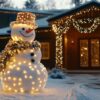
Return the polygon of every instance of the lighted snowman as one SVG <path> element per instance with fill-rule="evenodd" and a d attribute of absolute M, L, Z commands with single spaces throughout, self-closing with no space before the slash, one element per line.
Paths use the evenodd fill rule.
<path fill-rule="evenodd" d="M 47 71 L 43 64 L 39 61 L 41 61 L 41 53 L 40 46 L 39 42 L 35 41 L 34 42 L 35 36 L 35 30 L 37 26 L 36 27 L 35 20 L 35 15 L 31 13 L 27 12 L 21 12 L 19 13 L 18 13 L 16 21 L 12 22 L 11 21 L 10 27 L 11 25 L 11 35 L 12 41 L 8 41 L 10 42 L 6 45 L 6 52 L 10 55 L 10 59 L 7 61 L 5 70 L 4 71 L 2 78 L 3 89 L 4 91 L 15 92 L 22 92 L 34 93 L 43 90 L 46 84 L 48 73 L 47 75 Z"/>

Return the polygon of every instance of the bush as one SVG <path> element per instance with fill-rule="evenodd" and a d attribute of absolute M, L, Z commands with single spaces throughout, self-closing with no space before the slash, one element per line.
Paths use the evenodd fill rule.
<path fill-rule="evenodd" d="M 50 78 L 57 79 L 64 79 L 66 75 L 65 74 L 62 70 L 63 69 L 57 68 L 53 68 L 50 72 L 49 74 Z"/>

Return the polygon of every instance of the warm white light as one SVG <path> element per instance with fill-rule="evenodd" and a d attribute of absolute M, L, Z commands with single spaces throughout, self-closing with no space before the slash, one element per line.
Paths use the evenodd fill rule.
<path fill-rule="evenodd" d="M 25 74 L 28 72 L 25 70 L 22 72 Z"/>
<path fill-rule="evenodd" d="M 14 76 L 13 80 L 16 81 L 16 78 Z"/>
<path fill-rule="evenodd" d="M 23 84 L 21 83 L 20 81 L 18 84 L 19 86 Z"/>
<path fill-rule="evenodd" d="M 24 93 L 24 89 L 22 88 L 20 88 L 20 92 L 23 93 Z"/>
<path fill-rule="evenodd" d="M 11 80 L 11 77 L 8 77 L 8 80 Z"/>
<path fill-rule="evenodd" d="M 16 83 L 13 83 L 14 88 L 16 85 Z"/>
<path fill-rule="evenodd" d="M 20 67 L 15 68 L 17 69 L 18 72 L 20 69 Z"/>

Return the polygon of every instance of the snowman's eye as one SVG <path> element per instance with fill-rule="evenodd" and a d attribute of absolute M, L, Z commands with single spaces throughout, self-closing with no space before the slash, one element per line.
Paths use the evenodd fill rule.
<path fill-rule="evenodd" d="M 25 30 L 25 28 L 22 28 L 22 30 Z"/>

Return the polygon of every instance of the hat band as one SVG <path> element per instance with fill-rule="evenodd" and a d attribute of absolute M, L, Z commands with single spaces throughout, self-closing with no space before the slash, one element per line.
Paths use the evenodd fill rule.
<path fill-rule="evenodd" d="M 14 21 L 10 23 L 10 27 L 11 27 L 15 24 L 26 24 L 31 25 L 33 29 L 36 29 L 38 27 L 35 23 L 28 21 L 19 21 L 21 22 L 17 21 Z"/>

